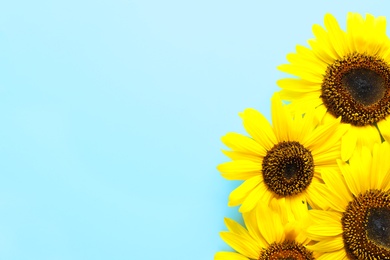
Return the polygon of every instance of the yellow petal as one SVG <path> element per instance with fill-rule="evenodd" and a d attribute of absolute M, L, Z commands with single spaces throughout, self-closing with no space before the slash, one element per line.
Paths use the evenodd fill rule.
<path fill-rule="evenodd" d="M 337 206 L 336 210 L 343 211 L 344 211 L 346 206 L 349 202 L 353 200 L 353 198 L 352 194 L 348 188 L 347 184 L 344 178 L 339 172 L 333 171 L 329 171 L 324 170 L 321 175 L 324 181 L 330 192 L 329 197 L 331 201 L 336 202 L 332 205 Z"/>
<path fill-rule="evenodd" d="M 263 196 L 262 193 L 263 192 L 259 186 L 257 186 L 247 195 L 238 211 L 242 212 L 241 213 L 250 211 L 251 210 L 259 203 L 261 197 Z"/>
<path fill-rule="evenodd" d="M 314 251 L 321 252 L 331 252 L 341 250 L 344 246 L 344 244 L 342 236 L 338 236 L 331 239 L 324 240 L 317 243 L 311 246 L 307 246 L 307 249 Z"/>
<path fill-rule="evenodd" d="M 259 205 L 256 209 L 257 223 L 262 234 L 264 238 L 267 242 L 269 244 L 271 244 L 275 242 L 280 242 L 285 239 L 284 238 L 284 229 L 282 224 L 281 221 L 280 215 L 276 212 L 273 211 L 269 209 L 268 205 Z"/>
<path fill-rule="evenodd" d="M 317 154 L 317 151 L 312 151 L 312 155 L 314 160 L 315 166 L 318 171 L 323 167 L 327 168 L 336 166 L 337 164 L 337 159 L 340 159 L 341 157 L 340 147 L 336 146 L 326 152 L 325 151 L 321 153 Z"/>
<path fill-rule="evenodd" d="M 357 140 L 357 136 L 356 129 L 353 127 L 351 127 L 349 131 L 342 137 L 341 142 L 341 156 L 343 161 L 348 161 L 352 154 L 355 149 Z"/>
<path fill-rule="evenodd" d="M 243 112 L 239 114 L 243 120 L 243 123 L 246 130 L 259 144 L 267 150 L 270 150 L 277 142 L 275 135 L 272 129 L 270 124 L 267 120 L 262 114 L 257 111 L 253 109 L 247 109 Z"/>
<path fill-rule="evenodd" d="M 305 146 L 304 144 L 304 140 L 308 138 L 308 137 L 313 131 L 318 124 L 319 122 L 316 117 L 315 110 L 316 109 L 308 109 L 308 108 L 303 111 L 295 111 L 295 115 L 294 117 L 292 129 L 295 133 L 294 140 L 299 142 Z"/>
<path fill-rule="evenodd" d="M 259 257 L 259 253 L 261 249 L 257 246 L 256 241 L 253 241 L 253 239 L 248 239 L 239 235 L 233 233 L 227 232 L 220 232 L 220 235 L 223 240 L 230 246 L 239 253 L 250 258 L 252 258 L 256 259 Z"/>
<path fill-rule="evenodd" d="M 308 213 L 308 209 L 306 199 L 304 195 L 305 194 L 298 194 L 300 195 L 293 196 L 286 199 L 286 202 L 288 206 L 291 210 L 296 220 L 301 220 L 306 218 Z"/>
<path fill-rule="evenodd" d="M 389 161 L 390 155 L 390 142 L 385 142 L 383 143 L 374 145 L 373 154 L 372 166 L 372 170 L 370 171 L 371 175 L 372 184 L 373 188 L 385 190 L 390 190 L 390 159 Z"/>
<path fill-rule="evenodd" d="M 285 78 L 277 81 L 277 85 L 282 88 L 288 90 L 292 90 L 298 92 L 304 93 L 310 91 L 308 92 L 316 91 L 320 91 L 321 89 L 319 85 L 318 84 L 308 83 L 300 79 L 290 78 Z"/>
<path fill-rule="evenodd" d="M 236 234 L 244 237 L 248 239 L 249 240 L 253 239 L 252 238 L 246 229 L 240 225 L 240 224 L 233 220 L 228 218 L 225 218 L 225 224 L 228 229 L 231 233 L 235 233 Z"/>
<path fill-rule="evenodd" d="M 259 227 L 257 223 L 256 210 L 251 210 L 253 211 L 246 212 L 242 214 L 244 221 L 245 224 L 248 230 L 250 235 L 253 237 L 260 247 L 265 248 L 269 246 L 261 234 Z"/>
<path fill-rule="evenodd" d="M 329 188 L 325 185 L 321 183 L 317 182 L 313 182 L 307 190 L 309 203 L 313 208 L 327 209 L 332 208 L 333 210 L 342 211 L 345 209 L 345 203 L 344 203 L 336 196 L 330 192 Z"/>
<path fill-rule="evenodd" d="M 328 33 L 319 25 L 316 24 L 312 26 L 312 31 L 316 38 L 317 39 L 311 40 L 310 39 L 309 43 L 312 48 L 314 54 L 321 60 L 325 63 L 328 64 L 332 64 L 335 59 L 339 58 L 337 53 L 334 49 L 332 45 L 332 42 L 330 41 Z"/>
<path fill-rule="evenodd" d="M 312 150 L 314 154 L 319 154 L 317 153 L 325 152 L 337 143 L 350 127 L 344 124 L 340 125 L 340 119 L 336 119 L 332 121 L 334 122 L 329 123 L 319 126 L 309 135 L 304 139 L 303 144 L 311 150 Z"/>
<path fill-rule="evenodd" d="M 344 162 L 341 162 L 339 159 L 338 161 L 339 167 L 342 172 L 346 183 L 349 189 L 352 193 L 353 195 L 358 196 L 361 192 L 359 180 L 356 175 L 356 173 L 351 171 L 352 167 Z"/>
<path fill-rule="evenodd" d="M 259 163 L 262 163 L 262 161 L 264 157 L 258 156 L 259 155 L 244 152 L 230 151 L 222 150 L 223 154 L 224 154 L 229 158 L 232 160 L 247 160 Z"/>
<path fill-rule="evenodd" d="M 326 253 L 322 255 L 317 258 L 319 260 L 348 260 L 345 250 L 340 250 L 330 253 Z"/>
<path fill-rule="evenodd" d="M 259 156 L 263 156 L 263 158 L 266 154 L 266 151 L 264 147 L 263 147 L 253 139 L 243 135 L 236 133 L 229 133 L 222 137 L 222 142 L 227 146 L 231 148 L 232 150 L 252 154 Z"/>
<path fill-rule="evenodd" d="M 311 238 L 315 240 L 319 240 L 319 241 L 327 238 L 336 236 L 341 235 L 343 231 L 342 230 L 341 223 L 337 225 L 332 224 L 326 223 L 321 225 L 319 224 L 314 224 L 311 226 L 307 228 L 307 232 Z"/>
<path fill-rule="evenodd" d="M 217 252 L 214 256 L 214 260 L 248 260 L 250 259 L 240 254 L 232 252 Z"/>
<path fill-rule="evenodd" d="M 245 199 L 256 186 L 261 182 L 262 182 L 262 179 L 260 175 L 257 175 L 250 178 L 243 183 L 237 188 L 230 193 L 229 198 L 229 206 L 236 206 L 242 203 Z"/>
<path fill-rule="evenodd" d="M 381 143 L 381 139 L 380 134 L 377 129 L 376 127 L 369 125 L 368 126 L 358 127 L 351 126 L 353 127 L 351 128 L 357 128 L 358 135 L 357 136 L 357 146 L 360 150 L 360 147 L 365 146 L 369 147 L 371 148 L 374 143 Z"/>
<path fill-rule="evenodd" d="M 261 174 L 261 164 L 257 162 L 255 162 L 244 160 L 235 160 L 237 161 L 232 161 L 220 164 L 217 168 L 221 173 L 224 178 L 231 180 L 245 180 L 257 175 Z"/>
<path fill-rule="evenodd" d="M 363 146 L 353 154 L 353 155 L 350 159 L 349 164 L 354 175 L 353 176 L 356 181 L 357 184 L 360 192 L 363 192 L 372 188 L 371 183 L 371 179 L 370 175 L 373 174 L 370 172 L 372 161 L 371 149 L 365 146 Z"/>
<path fill-rule="evenodd" d="M 337 225 L 340 224 L 342 216 L 343 213 L 333 211 L 317 210 L 310 210 L 309 212 L 309 216 L 311 217 L 313 222 L 318 223 L 329 223 L 333 225 Z"/>
<path fill-rule="evenodd" d="M 321 84 L 323 80 L 323 76 L 321 74 L 313 72 L 310 72 L 301 67 L 299 67 L 295 65 L 288 64 L 284 64 L 277 67 L 277 68 L 281 71 L 294 75 L 298 77 L 303 78 L 308 81 L 314 83 Z"/>
<path fill-rule="evenodd" d="M 288 141 L 289 139 L 289 134 L 291 127 L 291 117 L 287 112 L 285 107 L 283 107 L 282 102 L 278 94 L 279 93 L 275 93 L 271 99 L 272 107 L 271 105 L 272 115 L 272 120 L 274 131 L 275 134 L 278 141 Z"/>
<path fill-rule="evenodd" d="M 390 117 L 387 117 L 387 118 L 378 122 L 377 125 L 381 134 L 385 140 L 385 141 L 389 142 L 390 140 Z"/>
<path fill-rule="evenodd" d="M 325 26 L 328 31 L 329 39 L 337 56 L 337 58 L 343 58 L 348 49 L 344 44 L 345 40 L 344 35 L 344 33 L 340 28 L 336 19 L 330 14 L 326 14 L 325 17 Z"/>

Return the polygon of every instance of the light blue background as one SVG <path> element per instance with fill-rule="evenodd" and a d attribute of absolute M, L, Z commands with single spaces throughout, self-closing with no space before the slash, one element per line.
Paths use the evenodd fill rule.
<path fill-rule="evenodd" d="M 211 259 L 216 251 L 230 249 L 219 237 L 218 231 L 224 230 L 223 217 L 240 218 L 236 208 L 227 208 L 227 194 L 240 183 L 223 180 L 215 166 L 227 160 L 220 151 L 223 146 L 219 138 L 230 130 L 244 133 L 238 113 L 247 107 L 255 107 L 269 117 L 270 96 L 277 89 L 275 81 L 284 75 L 276 70 L 276 66 L 286 62 L 285 55 L 295 50 L 295 44 L 305 44 L 307 39 L 312 38 L 311 24 L 322 23 L 325 12 L 332 12 L 344 27 L 347 10 L 390 16 L 390 5 L 383 1 L 175 1 L 77 0 L 55 1 L 1 0 L 0 13 L 0 259 L 40 260 L 63 259 L 162 259 L 195 260 Z"/>

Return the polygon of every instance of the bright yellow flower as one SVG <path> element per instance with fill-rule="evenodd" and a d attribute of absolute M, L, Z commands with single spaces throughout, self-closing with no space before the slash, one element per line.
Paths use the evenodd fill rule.
<path fill-rule="evenodd" d="M 320 242 L 309 247 L 312 251 L 325 253 L 318 259 L 355 259 L 360 260 L 373 259 L 390 259 L 390 145 L 386 142 L 382 144 L 375 144 L 372 151 L 365 147 L 355 152 L 350 159 L 349 164 L 339 161 L 339 166 L 342 172 L 331 171 L 323 172 L 322 177 L 330 192 L 324 197 L 328 202 L 330 207 L 328 211 L 318 210 L 310 210 L 309 214 L 312 222 L 307 229 L 307 233 L 310 238 Z"/>
<path fill-rule="evenodd" d="M 282 208 L 277 208 L 271 209 L 264 205 L 261 205 L 251 212 L 243 214 L 244 221 L 247 229 L 246 229 L 236 222 L 227 218 L 224 220 L 229 231 L 221 232 L 221 238 L 237 252 L 219 252 L 214 255 L 214 260 L 243 260 L 254 259 L 258 260 L 281 259 L 302 259 L 307 260 L 316 259 L 313 257 L 319 255 L 318 253 L 314 254 L 305 248 L 311 242 L 302 231 L 303 223 L 305 219 L 294 215 L 291 211 L 287 211 Z M 306 213 L 305 216 L 307 216 L 307 207 L 300 205 L 301 211 Z"/>
<path fill-rule="evenodd" d="M 272 117 L 273 125 L 271 126 L 264 116 L 254 109 L 246 109 L 241 115 L 245 129 L 251 137 L 246 136 L 236 133 L 229 133 L 221 139 L 232 150 L 223 152 L 233 160 L 219 165 L 218 169 L 227 180 L 246 180 L 229 195 L 229 206 L 236 206 L 242 204 L 239 212 L 246 212 L 251 210 L 260 203 L 268 204 L 274 198 L 278 200 L 286 200 L 286 204 L 294 210 L 298 210 L 300 204 L 308 202 L 313 208 L 324 207 L 322 196 L 324 190 L 320 174 L 325 168 L 337 168 L 336 159 L 340 158 L 340 138 L 349 126 L 340 127 L 339 121 L 319 126 L 313 111 L 308 111 L 304 116 L 300 115 L 293 117 L 287 107 L 283 106 L 279 97 L 276 93 L 272 99 Z"/>
<path fill-rule="evenodd" d="M 360 14 L 348 13 L 346 31 L 342 30 L 333 16 L 328 13 L 325 17 L 325 29 L 319 25 L 313 25 L 313 31 L 315 38 L 308 41 L 310 47 L 296 46 L 296 53 L 287 55 L 289 64 L 281 65 L 279 69 L 299 78 L 288 78 L 278 81 L 278 85 L 282 88 L 281 93 L 281 98 L 292 102 L 294 109 L 301 110 L 310 107 L 316 107 L 320 117 L 325 116 L 324 120 L 330 120 L 341 117 L 343 122 L 352 126 L 343 138 L 342 143 L 342 157 L 344 161 L 348 160 L 356 146 L 368 145 L 381 142 L 380 133 L 386 141 L 390 141 L 390 40 L 386 33 L 386 17 L 374 17 L 368 14 L 364 19 Z"/>

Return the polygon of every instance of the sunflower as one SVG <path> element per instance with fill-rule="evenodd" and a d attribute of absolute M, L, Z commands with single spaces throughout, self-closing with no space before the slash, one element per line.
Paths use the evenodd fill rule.
<path fill-rule="evenodd" d="M 349 127 L 345 125 L 340 128 L 340 122 L 336 121 L 328 124 L 318 125 L 313 111 L 307 111 L 304 116 L 300 115 L 293 117 L 287 107 L 283 105 L 277 93 L 271 98 L 272 106 L 272 117 L 273 125 L 271 126 L 264 116 L 254 109 L 246 109 L 241 115 L 245 129 L 251 137 L 235 133 L 229 133 L 222 138 L 222 142 L 232 150 L 223 152 L 233 161 L 220 164 L 218 168 L 224 178 L 231 180 L 244 180 L 244 182 L 230 194 L 228 205 L 233 206 L 241 205 L 240 212 L 246 212 L 251 210 L 260 203 L 268 204 L 274 198 L 279 200 L 286 199 L 288 207 L 299 209 L 298 205 L 308 202 L 313 208 L 324 207 L 322 196 L 318 191 L 323 191 L 320 173 L 323 169 L 332 168 L 337 169 L 336 159 L 340 158 L 340 138 Z"/>
<path fill-rule="evenodd" d="M 281 88 L 281 98 L 291 102 L 294 109 L 306 109 L 306 107 L 316 107 L 318 115 L 326 120 L 330 120 L 341 117 L 341 123 L 350 124 L 351 128 L 342 139 L 342 159 L 347 161 L 355 148 L 380 142 L 384 139 L 390 142 L 390 40 L 386 33 L 386 17 L 377 17 L 367 14 L 365 20 L 361 15 L 354 13 L 348 13 L 346 31 L 342 30 L 333 16 L 327 13 L 324 20 L 325 28 L 318 25 L 313 25 L 313 31 L 315 38 L 308 41 L 310 47 L 296 46 L 296 53 L 286 55 L 289 63 L 277 67 L 282 71 L 298 77 L 278 80 L 278 84 Z"/>
<path fill-rule="evenodd" d="M 320 210 L 310 210 L 309 215 L 312 222 L 307 229 L 307 236 L 320 242 L 309 247 L 312 251 L 325 253 L 320 259 L 355 259 L 359 260 L 372 259 L 390 259 L 390 145 L 386 141 L 382 144 L 375 144 L 372 150 L 364 147 L 353 154 L 348 164 L 339 160 L 339 166 L 342 173 L 327 171 L 322 172 L 322 177 L 330 192 L 323 198 L 328 201 L 330 209 L 326 211 Z"/>
<path fill-rule="evenodd" d="M 315 259 L 314 257 L 319 255 L 319 253 L 313 253 L 305 247 L 311 242 L 302 231 L 304 218 L 294 215 L 291 211 L 287 211 L 282 208 L 276 208 L 272 209 L 262 204 L 254 210 L 243 214 L 244 222 L 247 228 L 245 228 L 233 220 L 225 218 L 225 223 L 229 231 L 221 232 L 220 234 L 222 239 L 233 248 L 237 252 L 217 252 L 214 257 L 214 260 L 246 260 L 250 259 L 263 260 L 292 259 L 309 260 Z M 307 213 L 308 209 L 305 205 L 301 205 L 301 211 Z"/>

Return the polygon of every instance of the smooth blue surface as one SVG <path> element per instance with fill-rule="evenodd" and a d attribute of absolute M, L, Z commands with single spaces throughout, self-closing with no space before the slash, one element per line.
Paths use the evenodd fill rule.
<path fill-rule="evenodd" d="M 211 259 L 216 251 L 230 249 L 219 237 L 218 232 L 224 230 L 223 216 L 240 219 L 236 208 L 227 208 L 227 194 L 240 183 L 223 180 L 216 169 L 216 165 L 227 160 L 219 150 L 223 147 L 219 137 L 230 131 L 244 132 L 237 113 L 248 107 L 255 107 L 269 117 L 270 96 L 277 89 L 275 81 L 284 75 L 276 70 L 276 66 L 286 62 L 285 55 L 312 37 L 311 25 L 322 22 L 325 12 L 332 12 L 344 27 L 347 10 L 390 16 L 390 5 L 385 1 L 155 1 L 95 0 L 39 1 L 16 0 L 0 2 L 0 123 L 0 259 L 14 260 L 89 259 L 162 259 L 195 260 Z"/>

